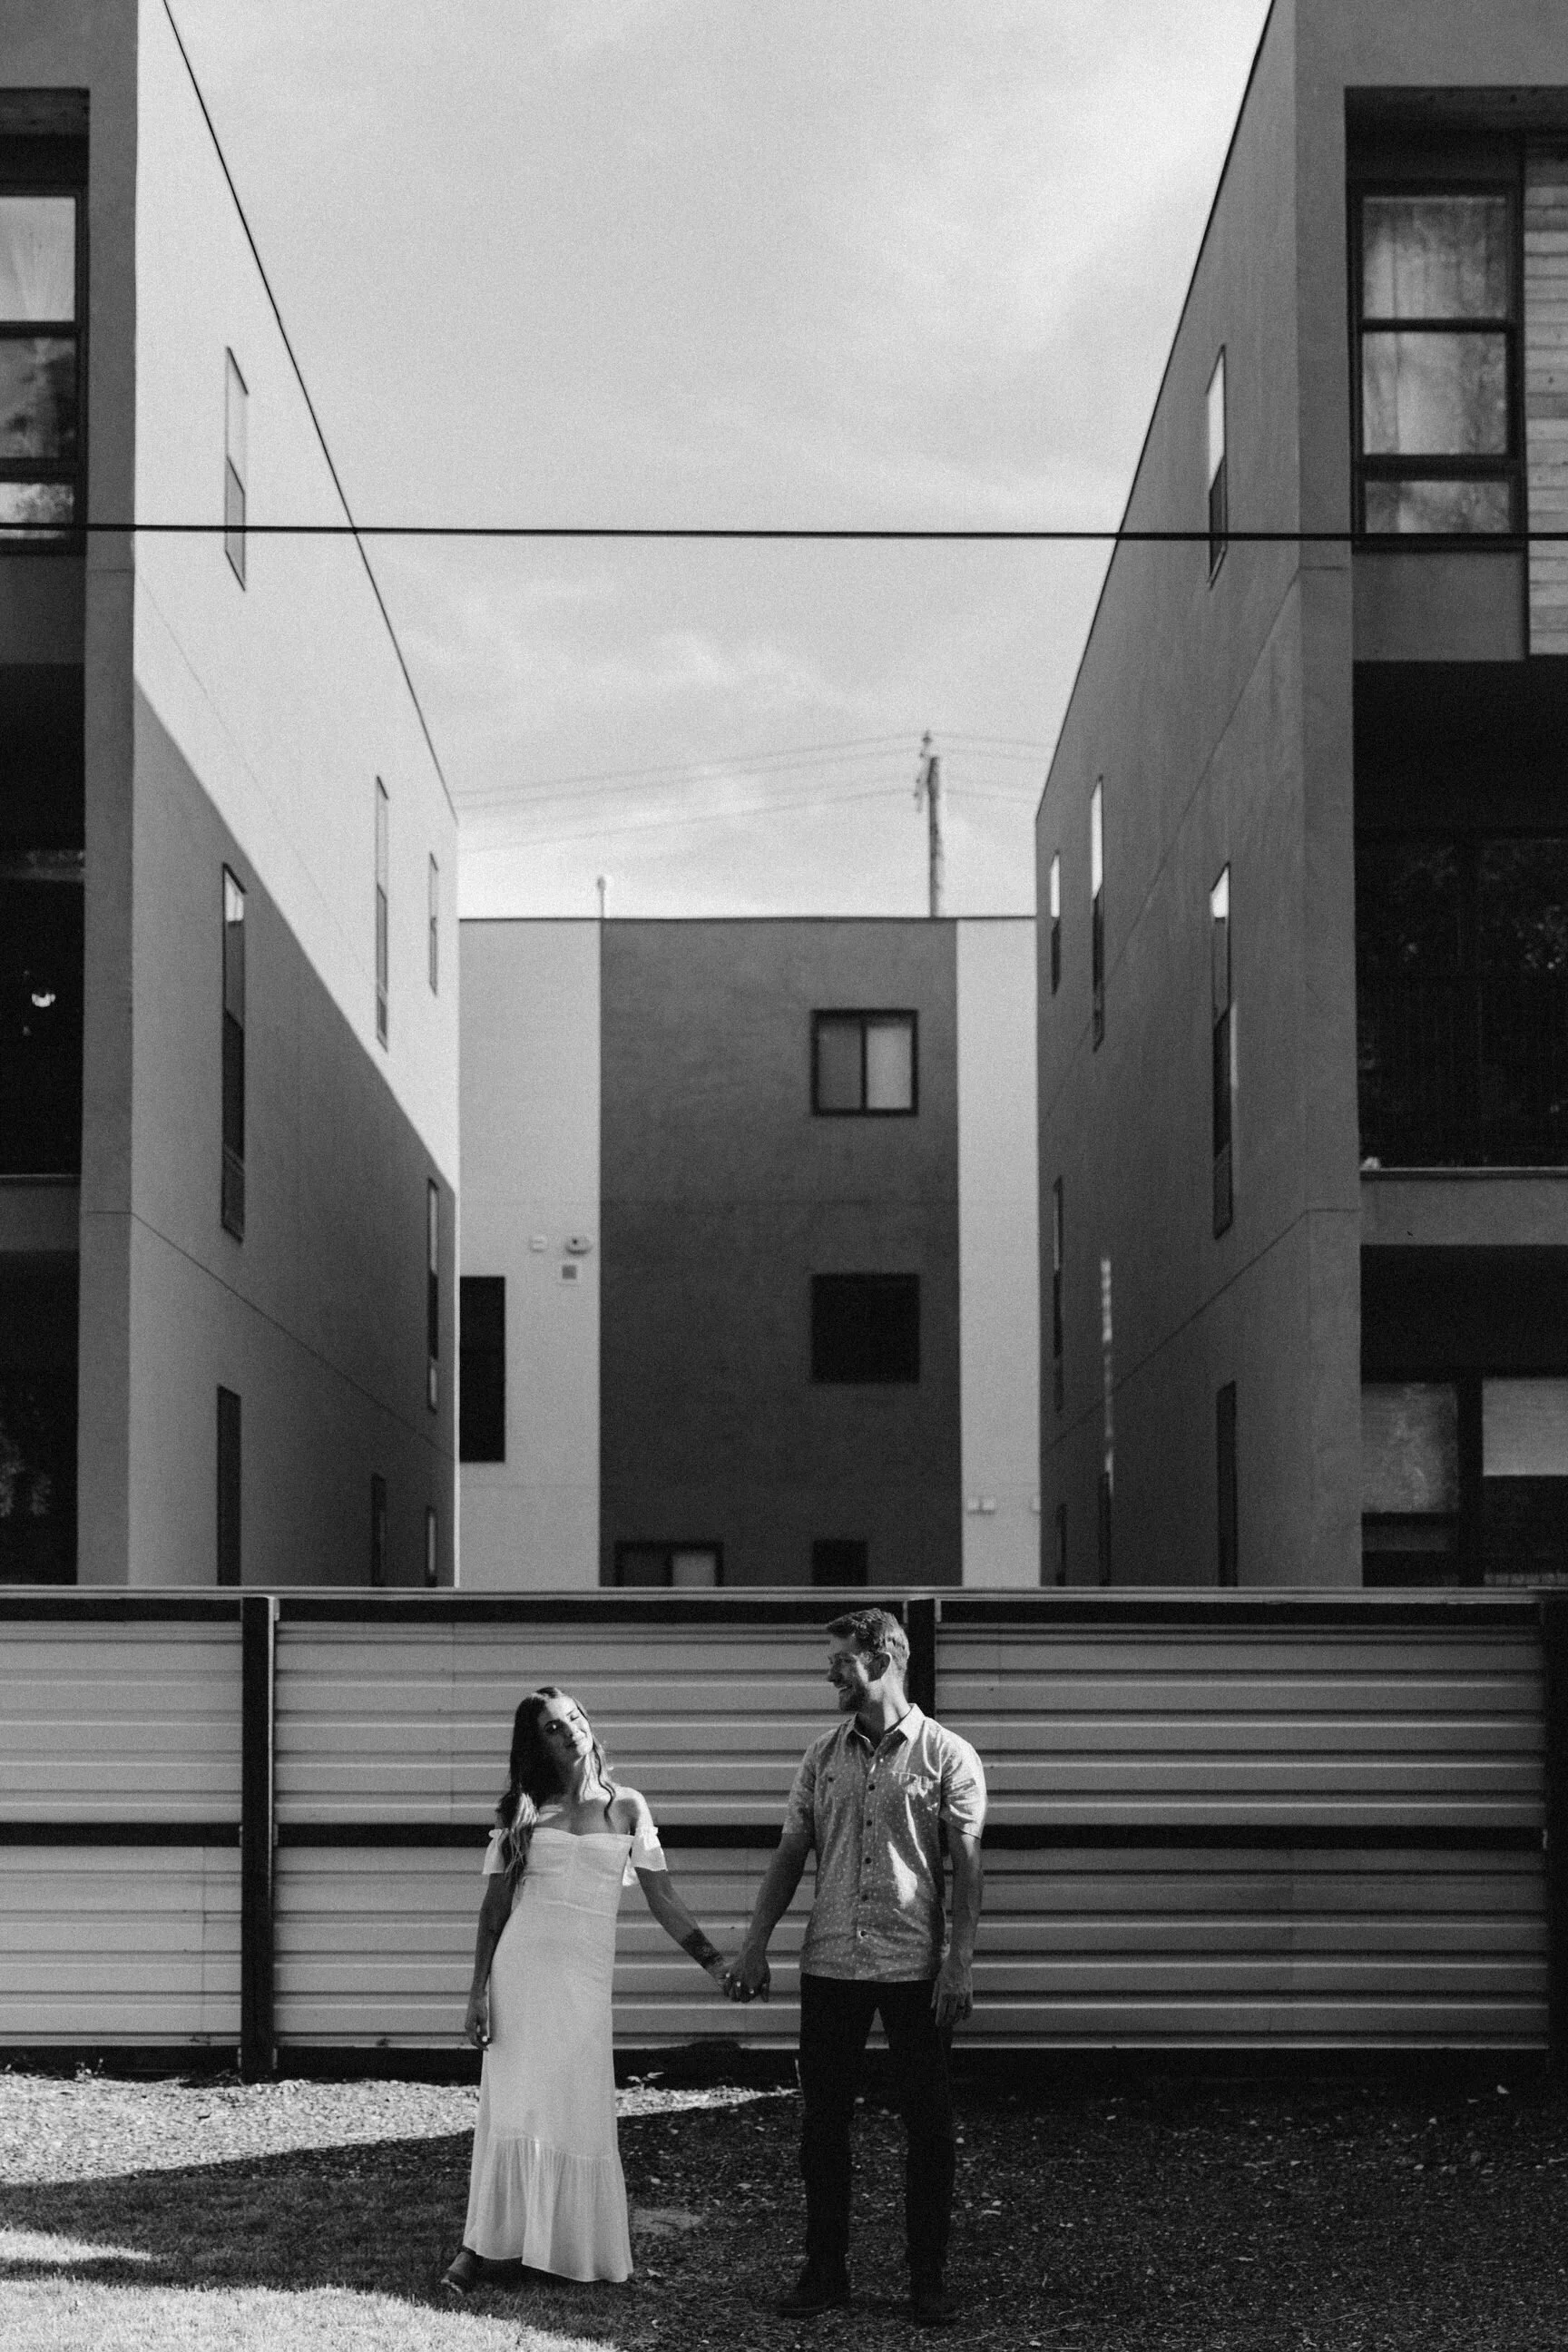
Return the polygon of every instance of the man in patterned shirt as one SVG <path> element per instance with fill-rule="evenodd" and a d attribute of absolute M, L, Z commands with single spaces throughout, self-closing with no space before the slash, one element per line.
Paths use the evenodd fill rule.
<path fill-rule="evenodd" d="M 745 1941 L 726 1983 L 739 2000 L 768 1995 L 767 1939 L 792 1900 L 809 1853 L 816 1855 L 815 1899 L 801 1955 L 800 2077 L 804 2102 L 801 2166 L 806 2191 L 806 2262 L 797 2284 L 779 2306 L 782 2315 L 802 2317 L 850 2303 L 847 2269 L 850 2176 L 849 2135 L 858 2063 L 874 2015 L 879 2011 L 891 2053 L 907 2138 L 906 2225 L 913 2317 L 935 2325 L 953 2315 L 943 2276 L 956 2158 L 948 2058 L 952 2026 L 972 2013 L 972 1961 L 981 1904 L 985 1780 L 975 1750 L 910 1702 L 905 1688 L 910 1647 L 902 1627 L 888 1611 L 868 1607 L 831 1623 L 828 1670 L 842 1721 L 809 1748 L 795 1777 L 781 1841 L 763 1879 Z M 942 1843 L 953 1863 L 953 1916 L 944 1950 Z"/>

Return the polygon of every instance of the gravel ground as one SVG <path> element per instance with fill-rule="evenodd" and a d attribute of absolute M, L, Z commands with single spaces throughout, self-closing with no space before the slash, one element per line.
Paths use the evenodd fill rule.
<path fill-rule="evenodd" d="M 522 2347 L 784 2347 L 851 2337 L 868 2352 L 916 2339 L 901 2311 L 900 2131 L 874 2095 L 858 2122 L 854 2316 L 794 2326 L 771 2316 L 772 2301 L 798 2264 L 797 2105 L 793 2094 L 670 2089 L 650 2077 L 622 2092 L 621 2147 L 634 2210 L 638 2273 L 627 2288 L 502 2282 L 455 2311 L 440 2308 L 437 2280 L 460 2231 L 475 2093 L 424 2084 L 71 2079 L 0 2073 L 0 2346 L 119 2352 L 120 2347 L 407 2347 L 413 2352 Z M 1032 2095 L 972 2087 L 963 2095 L 952 2283 L 963 2304 L 952 2345 L 1161 2352 L 1560 2352 L 1568 2342 L 1568 2095 L 1558 2090 L 1310 2082 L 1289 2085 L 1182 2081 L 1149 2075 L 1137 2089 Z"/>

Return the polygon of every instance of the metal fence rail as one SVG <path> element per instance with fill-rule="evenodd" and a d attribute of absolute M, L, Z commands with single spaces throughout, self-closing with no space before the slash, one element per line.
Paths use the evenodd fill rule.
<path fill-rule="evenodd" d="M 803 1746 L 830 1722 L 821 1630 L 835 1595 L 120 1594 L 15 1591 L 0 1597 L 0 2045 L 11 2050 L 237 2045 L 254 2074 L 295 2053 L 456 2049 L 479 1894 L 477 1873 L 518 1696 L 549 1679 L 582 1699 L 622 1777 L 649 1796 L 688 1898 L 721 1946 L 739 1937 Z M 913 1695 L 980 1748 L 993 1790 L 973 2042 L 1007 2047 L 1563 2047 L 1568 1945 L 1562 1818 L 1568 1753 L 1568 1597 L 1058 1593 L 890 1595 L 910 1631 Z M 623 1910 L 616 1985 L 616 2036 L 639 2049 L 714 2034 L 773 2044 L 790 2039 L 805 1893 L 775 1937 L 773 2005 L 727 2009 L 630 1895 Z"/>

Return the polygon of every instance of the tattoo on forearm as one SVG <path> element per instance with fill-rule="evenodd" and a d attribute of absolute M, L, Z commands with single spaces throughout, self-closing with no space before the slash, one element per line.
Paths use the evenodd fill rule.
<path fill-rule="evenodd" d="M 700 1968 L 706 1969 L 720 1957 L 718 1950 L 708 1939 L 700 1927 L 694 1927 L 689 1934 L 679 1939 L 680 1948 L 688 1953 Z"/>

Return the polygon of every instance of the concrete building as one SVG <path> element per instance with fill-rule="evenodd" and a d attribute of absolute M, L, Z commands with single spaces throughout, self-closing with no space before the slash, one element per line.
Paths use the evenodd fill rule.
<path fill-rule="evenodd" d="M 0 1577 L 107 1584 L 450 1580 L 455 1527 L 455 1210 L 458 1151 L 455 819 L 385 614 L 354 537 L 259 537 L 257 523 L 344 524 L 340 487 L 169 15 L 159 0 L 12 0 L 0 19 Z M 202 537 L 110 529 L 198 520 Z"/>
<path fill-rule="evenodd" d="M 1042 1489 L 1050 1570 L 1062 1580 L 1339 1585 L 1534 1580 L 1568 1568 L 1568 550 L 1522 535 L 1568 527 L 1568 12 L 1527 0 L 1365 6 L 1358 0 L 1276 0 L 1267 23 L 1125 512 L 1130 529 L 1194 531 L 1190 544 L 1121 543 L 1113 555 L 1039 811 L 1039 1076 L 1046 1334 Z"/>
<path fill-rule="evenodd" d="M 470 1589 L 633 1584 L 1036 1584 L 1038 1574 L 1034 927 L 1028 920 L 467 921 L 463 923 L 462 1583 Z"/>

